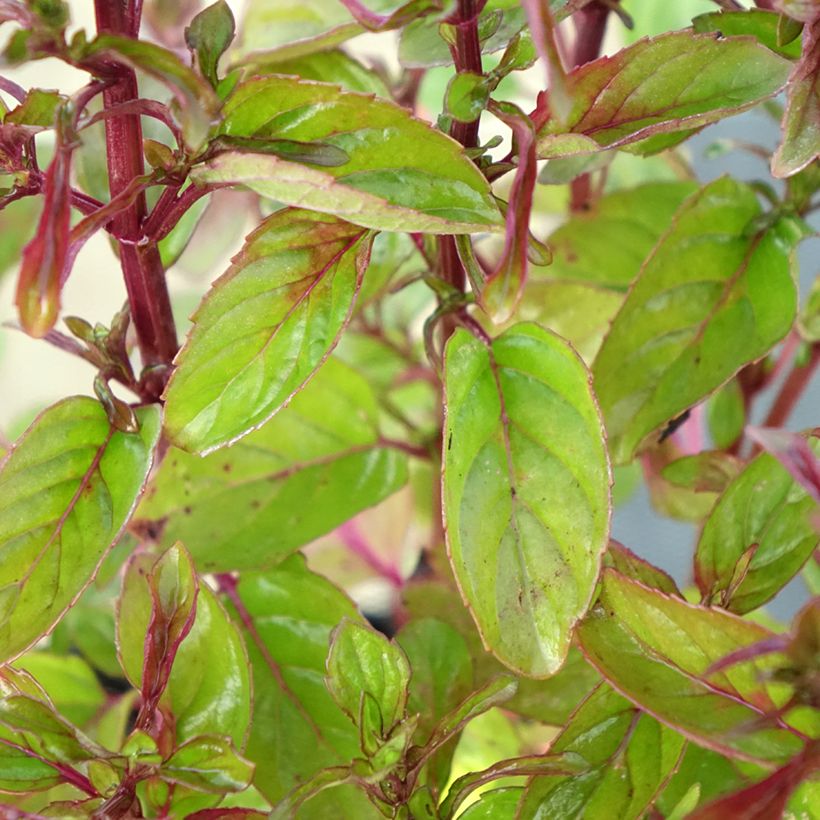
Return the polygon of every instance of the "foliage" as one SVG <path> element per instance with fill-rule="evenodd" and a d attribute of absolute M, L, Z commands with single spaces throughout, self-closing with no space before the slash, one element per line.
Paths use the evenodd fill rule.
<path fill-rule="evenodd" d="M 596 0 L 251 0 L 238 22 L 228 1 L 95 0 L 97 31 L 75 30 L 62 0 L 2 0 L 7 76 L 0 77 L 0 265 L 17 271 L 19 329 L 91 364 L 93 396 L 74 395 L 44 409 L 5 453 L 0 470 L 0 812 L 5 817 L 438 819 L 813 817 L 820 798 L 820 599 L 813 596 L 787 628 L 760 609 L 802 572 L 813 594 L 819 590 L 820 428 L 792 433 L 783 428 L 820 361 L 817 282 L 802 302 L 795 254 L 820 203 L 820 5 L 814 0 L 716 3 L 679 31 L 653 31 L 643 3 Z M 613 508 L 641 475 L 659 512 L 699 524 L 689 589 L 612 538 Z M 767 157 L 772 179 L 698 181 L 688 162 L 688 138 L 715 122 L 752 109 L 782 122 L 776 150 L 740 141 L 728 147 Z M 96 233 L 109 235 L 127 299 L 108 327 L 63 313 L 62 294 L 81 247 Z M 181 343 L 164 268 L 221 256 L 248 215 L 256 222 L 224 272 L 213 270 Z M 72 94 L 16 85 L 13 70 L 44 57 L 60 60 L 89 78 Z M 383 56 L 398 42 L 398 63 L 367 56 L 366 31 Z M 605 29 L 627 44 L 600 57 Z"/>

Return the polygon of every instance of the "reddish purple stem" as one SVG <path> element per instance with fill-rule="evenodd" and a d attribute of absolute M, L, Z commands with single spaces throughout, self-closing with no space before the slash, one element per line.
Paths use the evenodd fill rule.
<path fill-rule="evenodd" d="M 393 586 L 398 588 L 403 585 L 403 578 L 395 566 L 383 560 L 366 538 L 359 528 L 355 519 L 351 519 L 336 529 L 335 533 L 349 550 L 363 561 L 381 577 L 387 580 Z"/>

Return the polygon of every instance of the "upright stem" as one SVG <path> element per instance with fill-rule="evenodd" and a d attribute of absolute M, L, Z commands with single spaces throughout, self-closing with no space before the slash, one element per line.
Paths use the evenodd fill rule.
<path fill-rule="evenodd" d="M 808 362 L 801 364 L 796 364 L 784 382 L 763 424 L 764 427 L 780 427 L 784 425 L 800 398 L 811 381 L 820 362 L 820 343 L 815 343 L 812 347 Z"/>
<path fill-rule="evenodd" d="M 457 8 L 449 22 L 455 26 L 456 41 L 451 50 L 457 72 L 482 73 L 482 62 L 478 28 L 479 4 L 474 0 L 458 0 Z M 442 276 L 457 289 L 463 291 L 466 286 L 466 274 L 460 261 L 453 236 L 445 236 L 440 239 L 440 260 Z M 478 141 L 479 118 L 469 123 L 453 122 L 450 131 L 451 136 L 467 148 L 477 147 Z M 453 323 L 444 320 L 445 342 L 454 328 Z"/>
<path fill-rule="evenodd" d="M 132 316 L 144 366 L 169 365 L 178 349 L 175 326 L 164 271 L 156 243 L 144 240 L 143 223 L 146 213 L 145 195 L 141 193 L 130 206 L 112 220 L 111 231 L 119 243 L 120 259 Z M 135 177 L 144 174 L 141 122 L 137 114 L 113 114 L 105 120 L 107 158 L 110 194 L 113 198 L 123 191 Z M 96 23 L 99 31 L 130 37 L 137 37 L 142 0 L 95 0 Z M 103 103 L 107 110 L 139 98 L 135 72 L 126 66 L 116 65 L 111 68 L 115 81 L 103 91 Z M 146 398 L 157 399 L 163 387 L 163 376 L 159 374 L 145 384 Z"/>
<path fill-rule="evenodd" d="M 600 54 L 610 9 L 601 2 L 593 2 L 576 12 L 573 18 L 576 31 L 576 37 L 572 52 L 572 68 L 577 67 L 597 58 Z M 585 173 L 573 180 L 570 185 L 570 209 L 574 212 L 583 211 L 588 208 L 593 197 L 591 179 L 590 175 Z"/>

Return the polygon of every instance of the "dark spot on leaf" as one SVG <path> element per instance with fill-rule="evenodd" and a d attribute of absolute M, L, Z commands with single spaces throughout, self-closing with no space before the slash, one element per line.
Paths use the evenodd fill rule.
<path fill-rule="evenodd" d="M 189 506 L 185 506 L 183 510 L 184 514 L 189 515 L 192 513 L 192 508 Z"/>
<path fill-rule="evenodd" d="M 259 509 L 261 506 L 261 501 L 257 499 L 253 499 L 250 503 L 250 507 L 253 509 Z"/>

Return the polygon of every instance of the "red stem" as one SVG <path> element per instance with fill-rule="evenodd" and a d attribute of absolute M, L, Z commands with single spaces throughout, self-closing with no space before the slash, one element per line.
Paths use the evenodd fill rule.
<path fill-rule="evenodd" d="M 601 2 L 593 2 L 580 10 L 573 16 L 576 32 L 576 37 L 572 51 L 572 67 L 578 67 L 597 58 L 600 54 L 610 9 Z M 589 209 L 593 196 L 590 174 L 586 173 L 575 178 L 570 184 L 570 211 L 575 212 L 584 211 Z"/>
<path fill-rule="evenodd" d="M 820 360 L 820 343 L 815 343 L 812 347 L 809 361 L 802 365 L 795 365 L 783 384 L 765 420 L 761 426 L 766 427 L 782 427 L 788 419 L 790 415 L 812 378 Z"/>
<path fill-rule="evenodd" d="M 144 366 L 169 365 L 178 349 L 175 326 L 164 271 L 156 244 L 144 241 L 142 225 L 146 212 L 145 197 L 143 193 L 126 209 L 112 220 L 111 232 L 119 241 L 120 259 L 133 320 Z M 113 198 L 125 190 L 134 178 L 144 173 L 140 115 L 126 113 L 106 117 L 105 124 L 110 193 Z M 141 9 L 141 0 L 94 0 L 98 31 L 133 37 L 137 36 Z M 132 69 L 121 65 L 112 65 L 109 69 L 115 80 L 103 93 L 104 108 L 111 109 L 139 99 L 136 76 Z M 164 378 L 160 375 L 144 384 L 145 399 L 157 400 L 161 394 Z"/>

